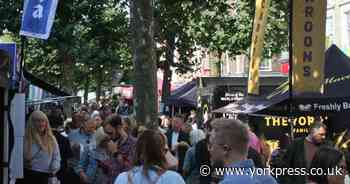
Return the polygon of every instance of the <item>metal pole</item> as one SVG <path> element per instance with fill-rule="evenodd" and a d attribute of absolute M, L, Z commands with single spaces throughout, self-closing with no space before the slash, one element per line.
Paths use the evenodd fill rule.
<path fill-rule="evenodd" d="M 19 86 L 18 91 L 19 93 L 23 92 L 22 90 L 24 89 L 23 84 L 24 86 L 23 77 L 23 71 L 25 63 L 25 56 L 26 58 L 25 52 L 26 42 L 26 38 L 27 37 L 23 36 L 21 38 L 21 59 L 20 63 L 19 78 Z"/>
<path fill-rule="evenodd" d="M 289 102 L 288 106 L 290 114 L 289 123 L 290 123 L 291 131 L 291 139 L 294 140 L 294 130 L 293 132 L 294 127 L 293 120 L 294 116 L 292 115 L 293 111 L 292 107 L 293 95 L 292 87 L 293 77 L 293 48 L 292 43 L 293 35 L 293 1 L 295 0 L 289 0 Z"/>

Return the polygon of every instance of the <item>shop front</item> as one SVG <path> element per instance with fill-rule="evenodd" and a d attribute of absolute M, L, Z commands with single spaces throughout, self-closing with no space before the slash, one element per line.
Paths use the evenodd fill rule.
<path fill-rule="evenodd" d="M 328 127 L 328 136 L 331 140 L 345 130 L 350 130 L 348 114 L 350 113 L 350 76 L 350 59 L 334 45 L 327 50 L 326 54 L 324 92 L 323 94 L 293 94 L 290 97 L 288 81 L 277 88 L 271 93 L 267 95 L 257 96 L 248 96 L 241 100 L 220 108 L 213 111 L 217 113 L 227 113 L 238 114 L 248 121 L 251 127 L 255 130 L 256 134 L 263 136 L 268 139 L 277 139 L 284 142 L 293 138 L 307 135 L 310 127 L 314 123 L 316 118 L 320 118 Z"/>
<path fill-rule="evenodd" d="M 225 106 L 231 103 L 244 99 L 247 95 L 247 76 L 238 76 L 234 77 L 226 77 L 222 78 L 216 77 L 205 77 L 201 78 L 202 84 L 202 88 L 200 88 L 200 94 L 202 101 L 202 106 L 209 107 L 209 111 L 211 111 Z M 268 94 L 270 93 L 288 79 L 287 77 L 282 75 L 272 75 L 270 76 L 262 76 L 260 80 L 261 87 L 260 90 L 261 94 Z"/>

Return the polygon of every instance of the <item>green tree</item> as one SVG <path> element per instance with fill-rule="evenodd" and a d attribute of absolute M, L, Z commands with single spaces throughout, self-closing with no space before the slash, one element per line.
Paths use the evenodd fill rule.
<path fill-rule="evenodd" d="M 196 43 L 212 52 L 217 53 L 219 60 L 223 52 L 228 51 L 230 55 L 237 55 L 244 54 L 249 55 L 249 50 L 251 43 L 251 38 L 255 9 L 255 1 L 251 0 L 239 0 L 235 1 L 213 0 L 199 5 L 198 11 L 193 11 L 194 15 L 190 25 L 189 34 L 195 36 Z M 264 44 L 264 53 L 265 57 L 271 57 L 271 54 L 278 54 L 287 48 L 288 42 L 288 12 L 288 6 L 287 1 L 282 1 L 272 0 L 269 10 L 269 14 L 266 27 L 266 32 Z"/>
<path fill-rule="evenodd" d="M 201 1 L 185 0 L 181 1 L 169 0 L 157 0 L 155 4 L 156 6 L 155 12 L 156 28 L 156 41 L 162 45 L 157 51 L 158 61 L 158 66 L 164 70 L 163 89 L 162 100 L 170 95 L 170 88 L 171 72 L 170 67 L 175 67 L 179 73 L 184 73 L 193 69 L 190 67 L 196 64 L 200 61 L 192 60 L 194 51 L 204 48 L 217 55 L 218 61 L 217 67 L 220 67 L 220 62 L 221 56 L 224 52 L 228 51 L 230 55 L 249 54 L 249 50 L 254 16 L 255 1 L 251 0 L 238 0 L 234 1 L 220 0 Z M 264 53 L 267 58 L 272 54 L 277 54 L 286 48 L 288 43 L 287 2 L 281 2 L 276 0 L 272 0 L 271 6 L 269 9 L 269 15 L 265 39 L 264 49 Z M 175 49 L 180 55 L 179 62 L 174 62 L 174 53 Z M 160 56 L 165 56 L 165 60 L 160 60 Z"/>
<path fill-rule="evenodd" d="M 186 4 L 193 1 L 186 0 L 182 1 L 166 0 L 157 0 L 155 4 L 155 13 L 156 27 L 155 38 L 158 44 L 160 42 L 160 46 L 157 51 L 158 63 L 158 67 L 164 71 L 163 79 L 162 94 L 162 100 L 163 100 L 170 95 L 170 88 L 172 72 L 169 67 L 174 67 L 178 73 L 185 73 L 189 71 L 193 71 L 192 66 L 197 63 L 191 59 L 195 50 L 195 43 L 193 37 L 187 34 L 187 30 L 190 22 L 191 10 L 186 8 Z M 179 53 L 179 62 L 175 62 L 174 58 L 174 54 L 175 50 Z M 160 59 L 163 55 L 165 59 Z"/>
<path fill-rule="evenodd" d="M 110 86 L 111 70 L 115 68 L 121 68 L 130 71 L 132 66 L 131 57 L 131 52 L 129 44 L 129 27 L 126 9 L 119 1 L 109 0 L 70 0 L 66 1 L 60 1 L 57 11 L 55 21 L 50 38 L 46 41 L 35 39 L 28 39 L 26 68 L 36 75 L 50 83 L 62 88 L 74 95 L 78 90 L 85 89 L 86 94 L 93 89 L 100 95 L 104 86 Z M 20 1 L 9 0 L 0 2 L 0 22 L 0 35 L 7 32 L 18 35 L 20 24 L 20 12 L 22 8 Z"/>

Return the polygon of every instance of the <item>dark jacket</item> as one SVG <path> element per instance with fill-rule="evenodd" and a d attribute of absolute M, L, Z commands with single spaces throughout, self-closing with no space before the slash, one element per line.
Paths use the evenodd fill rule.
<path fill-rule="evenodd" d="M 210 160 L 210 154 L 208 148 L 207 141 L 208 143 L 208 138 L 207 138 L 198 142 L 195 146 L 195 156 L 196 162 L 200 165 L 198 166 L 206 165 L 210 167 L 212 170 Z M 201 174 L 199 181 L 200 184 L 210 184 L 212 180 L 212 178 L 210 174 L 207 176 L 202 176 Z"/>
<path fill-rule="evenodd" d="M 303 138 L 298 138 L 293 141 L 287 148 L 285 153 L 284 153 L 282 157 L 284 162 L 281 167 L 288 168 L 305 168 L 307 172 L 308 170 L 306 163 L 305 147 L 304 145 L 305 137 L 301 137 Z M 280 183 L 287 184 L 303 184 L 307 183 L 307 177 L 304 175 L 298 175 L 294 174 L 296 175 L 285 175 L 281 177 L 280 178 Z M 322 145 L 328 145 L 332 146 L 330 142 L 324 142 L 326 143 Z"/>
<path fill-rule="evenodd" d="M 68 180 L 69 179 L 64 177 L 67 175 L 68 169 L 68 159 L 72 158 L 73 156 L 69 140 L 58 132 L 59 131 L 54 130 L 53 133 L 57 141 L 59 147 L 61 158 L 61 167 L 57 174 L 56 174 L 58 178 L 61 182 L 62 184 L 69 183 Z"/>
<path fill-rule="evenodd" d="M 288 146 L 285 153 L 283 153 L 282 158 L 283 162 L 277 167 L 288 168 L 306 168 L 305 150 L 304 145 L 305 138 L 300 138 L 296 139 L 289 145 Z M 279 177 L 279 182 L 285 184 L 305 184 L 306 182 L 306 177 L 301 175 L 285 175 Z"/>
<path fill-rule="evenodd" d="M 184 160 L 186 153 L 186 152 L 188 148 L 184 147 L 179 147 L 178 150 L 178 157 L 179 161 L 178 170 L 179 173 L 182 173 L 182 171 Z M 190 145 L 189 136 L 190 135 L 182 131 L 180 131 L 179 134 L 178 139 L 178 143 L 183 141 Z M 172 136 L 173 130 L 168 130 L 166 134 L 168 141 L 168 146 L 170 150 L 172 147 Z M 175 155 L 175 154 L 173 151 L 172 153 Z"/>

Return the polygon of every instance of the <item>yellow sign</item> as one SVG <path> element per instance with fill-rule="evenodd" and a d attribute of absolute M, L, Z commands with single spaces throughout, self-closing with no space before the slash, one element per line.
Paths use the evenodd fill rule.
<path fill-rule="evenodd" d="M 327 0 L 320 0 L 316 1 L 312 0 L 293 0 L 293 7 L 292 30 L 293 67 L 292 69 L 293 75 L 292 76 L 293 91 L 297 93 L 309 92 L 318 93 L 323 93 L 324 68 L 325 58 L 325 30 L 326 14 Z"/>
<path fill-rule="evenodd" d="M 266 126 L 268 127 L 272 126 L 273 127 L 285 126 L 289 126 L 289 121 L 287 117 L 265 117 Z M 295 126 L 299 125 L 300 126 L 310 126 L 314 123 L 315 119 L 314 117 L 310 116 L 303 116 L 293 119 L 293 125 Z"/>
<path fill-rule="evenodd" d="M 250 66 L 249 70 L 248 87 L 248 94 L 252 94 L 259 95 L 259 69 L 260 63 L 262 56 L 263 45 L 264 39 L 265 27 L 268 13 L 268 9 L 270 0 L 256 0 L 256 7 L 254 23 L 252 38 L 251 48 L 250 55 Z"/>
<path fill-rule="evenodd" d="M 266 116 L 268 117 L 264 117 L 266 127 L 289 127 L 290 123 L 289 122 L 290 120 L 293 124 L 293 132 L 296 133 L 308 133 L 309 129 L 309 128 L 315 121 L 315 117 L 311 116 L 300 116 L 293 119 L 289 119 L 288 117 L 280 117 Z M 322 121 L 328 119 L 327 115 L 326 117 L 321 117 Z"/>

